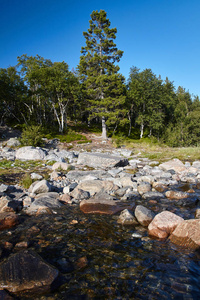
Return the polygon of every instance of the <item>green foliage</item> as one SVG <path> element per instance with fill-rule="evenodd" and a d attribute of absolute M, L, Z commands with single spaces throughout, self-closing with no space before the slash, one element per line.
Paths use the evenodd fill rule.
<path fill-rule="evenodd" d="M 86 106 L 88 107 L 89 119 L 90 121 L 94 119 L 101 120 L 106 120 L 106 125 L 113 127 L 113 131 L 125 118 L 127 113 L 126 102 L 125 87 L 124 83 L 125 79 L 122 75 L 118 74 L 119 68 L 115 63 L 119 61 L 122 56 L 123 51 L 118 50 L 113 40 L 116 38 L 117 28 L 110 28 L 110 22 L 105 11 L 100 9 L 100 12 L 94 10 L 91 15 L 90 26 L 87 32 L 82 32 L 86 40 L 86 46 L 82 47 L 80 61 L 78 68 L 83 88 L 84 97 L 86 100 Z"/>
<path fill-rule="evenodd" d="M 41 126 L 31 125 L 29 126 L 28 126 L 22 131 L 22 135 L 21 136 L 20 141 L 23 146 L 32 146 L 36 147 L 39 146 L 43 146 L 43 142 L 42 137 L 43 137 L 41 131 Z"/>

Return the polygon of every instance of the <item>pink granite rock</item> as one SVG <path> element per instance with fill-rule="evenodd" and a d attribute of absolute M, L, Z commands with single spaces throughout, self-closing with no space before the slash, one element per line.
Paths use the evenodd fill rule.
<path fill-rule="evenodd" d="M 155 216 L 151 223 L 149 224 L 148 229 L 149 235 L 154 236 L 160 238 L 167 238 L 175 229 L 178 224 L 184 221 L 184 219 L 180 217 L 175 214 L 168 211 L 163 211 Z"/>
<path fill-rule="evenodd" d="M 176 229 L 173 231 L 169 238 L 171 241 L 172 242 L 176 244 L 194 249 L 196 249 L 200 248 L 200 219 L 192 219 L 190 220 L 186 220 L 177 225 Z"/>

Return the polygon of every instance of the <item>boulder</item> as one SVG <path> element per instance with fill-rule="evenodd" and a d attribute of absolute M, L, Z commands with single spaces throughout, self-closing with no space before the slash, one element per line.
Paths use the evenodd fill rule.
<path fill-rule="evenodd" d="M 12 255 L 0 264 L 0 288 L 5 289 L 12 293 L 16 294 L 22 293 L 31 294 L 33 293 L 40 294 L 51 290 L 52 287 L 58 277 L 59 273 L 57 269 L 43 261 L 41 257 L 31 250 L 23 250 L 13 255 Z"/>
<path fill-rule="evenodd" d="M 61 205 L 59 201 L 60 195 L 58 193 L 54 192 L 50 192 L 48 193 L 43 193 L 39 194 L 34 198 L 36 199 L 32 202 L 31 206 L 45 206 L 49 208 L 60 207 Z"/>
<path fill-rule="evenodd" d="M 43 160 L 45 158 L 46 154 L 47 153 L 40 148 L 38 147 L 36 148 L 31 146 L 27 146 L 25 147 L 19 148 L 16 152 L 16 159 L 23 160 Z"/>
<path fill-rule="evenodd" d="M 127 205 L 124 203 L 119 202 L 121 201 L 115 201 L 113 197 L 104 192 L 105 193 L 100 192 L 93 197 L 87 200 L 82 200 L 80 203 L 80 210 L 85 213 L 90 213 L 105 214 L 112 215 L 127 208 L 133 208 L 129 206 L 131 205 Z"/>
<path fill-rule="evenodd" d="M 92 181 L 86 181 L 80 182 L 76 188 L 76 189 L 80 189 L 89 192 L 92 197 L 95 193 L 98 193 L 102 191 L 108 192 L 109 191 L 116 190 L 119 188 L 115 186 L 113 182 L 109 181 L 98 180 L 94 180 Z"/>
<path fill-rule="evenodd" d="M 166 171 L 173 170 L 177 173 L 180 173 L 187 170 L 186 166 L 178 159 L 174 159 L 172 160 L 171 160 L 167 162 L 163 163 L 159 165 L 159 168 Z"/>
<path fill-rule="evenodd" d="M 135 209 L 135 215 L 138 222 L 143 226 L 148 226 L 151 222 L 153 219 L 155 215 L 152 211 L 141 205 L 137 205 Z"/>
<path fill-rule="evenodd" d="M 77 200 L 81 200 L 88 199 L 90 198 L 90 194 L 89 192 L 76 188 L 78 189 L 73 190 L 70 194 L 70 196 L 71 196 Z"/>
<path fill-rule="evenodd" d="M 108 154 L 98 153 L 90 153 L 84 152 L 86 153 L 81 153 L 79 154 L 77 164 L 80 164 L 89 166 L 94 168 L 99 167 L 104 168 L 108 168 L 125 166 L 129 164 L 128 159 L 122 158 L 118 156 L 113 156 Z"/>
<path fill-rule="evenodd" d="M 169 238 L 171 241 L 172 242 L 178 245 L 191 248 L 194 249 L 200 249 L 200 220 L 198 219 L 189 219 L 191 220 L 186 220 L 177 225 L 176 229 L 173 231 Z"/>
<path fill-rule="evenodd" d="M 19 222 L 18 214 L 17 216 L 15 213 L 9 212 L 3 212 L 5 213 L 0 213 L 0 230 L 1 230 L 5 229 L 10 228 L 18 224 Z"/>
<path fill-rule="evenodd" d="M 154 236 L 160 238 L 167 238 L 175 229 L 178 224 L 184 221 L 184 219 L 171 212 L 167 211 L 163 211 L 155 216 L 151 223 L 149 224 L 148 229 L 149 235 Z"/>
<path fill-rule="evenodd" d="M 37 194 L 46 193 L 50 192 L 51 188 L 51 186 L 47 180 L 41 180 L 34 184 L 32 191 L 33 194 Z"/>
<path fill-rule="evenodd" d="M 123 210 L 120 214 L 119 219 L 118 217 L 117 223 L 124 225 L 138 225 L 138 222 L 137 221 L 131 212 L 127 209 Z"/>

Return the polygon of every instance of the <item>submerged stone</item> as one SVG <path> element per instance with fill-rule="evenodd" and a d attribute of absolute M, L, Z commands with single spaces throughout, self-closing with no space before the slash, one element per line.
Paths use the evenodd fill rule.
<path fill-rule="evenodd" d="M 7 260 L 0 264 L 0 289 L 5 289 L 12 293 L 16 294 L 23 293 L 34 293 L 39 294 L 50 290 L 59 273 L 57 269 L 43 261 L 41 257 L 31 250 L 24 250 L 10 256 Z"/>
<path fill-rule="evenodd" d="M 85 213 L 90 213 L 105 214 L 112 215 L 125 209 L 126 208 L 131 208 L 131 206 L 127 204 L 127 205 L 124 203 L 122 203 L 119 201 L 114 200 L 114 198 L 106 193 L 100 193 L 98 194 L 97 194 L 93 197 L 87 200 L 82 200 L 80 203 L 80 210 Z"/>

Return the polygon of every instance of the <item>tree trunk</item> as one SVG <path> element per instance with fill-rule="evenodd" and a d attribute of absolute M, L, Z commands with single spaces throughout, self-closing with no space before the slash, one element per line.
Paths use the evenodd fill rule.
<path fill-rule="evenodd" d="M 107 132 L 106 128 L 105 117 L 102 117 L 102 138 L 103 140 L 107 140 Z"/>
<path fill-rule="evenodd" d="M 140 140 L 143 136 L 144 130 L 144 123 L 142 121 L 140 128 Z"/>

